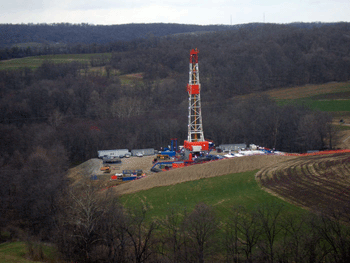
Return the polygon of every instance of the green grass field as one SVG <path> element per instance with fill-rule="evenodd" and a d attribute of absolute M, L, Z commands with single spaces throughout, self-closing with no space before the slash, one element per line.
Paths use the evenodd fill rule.
<path fill-rule="evenodd" d="M 252 211 L 256 206 L 263 205 L 267 203 L 272 203 L 283 204 L 285 213 L 290 213 L 300 215 L 306 212 L 302 209 L 292 205 L 266 192 L 260 188 L 255 179 L 256 170 L 244 173 L 232 174 L 182 183 L 170 186 L 154 188 L 152 189 L 122 196 L 121 200 L 126 207 L 138 206 L 141 203 L 146 203 L 149 207 L 149 215 L 152 219 L 153 217 L 161 218 L 165 217 L 170 208 L 177 207 L 185 208 L 191 212 L 197 203 L 202 202 L 214 207 L 220 219 L 225 219 L 229 211 L 232 206 L 243 206 Z"/>
<path fill-rule="evenodd" d="M 276 100 L 279 105 L 285 105 L 289 104 L 298 105 L 303 105 L 311 109 L 316 110 L 331 112 L 350 112 L 350 85 L 347 81 L 342 83 L 336 83 L 337 85 L 333 83 L 320 84 L 319 86 L 315 85 L 310 85 L 305 87 L 305 93 L 302 87 L 298 87 L 286 89 L 282 89 L 269 91 L 271 96 Z M 293 91 L 293 97 L 291 94 Z M 299 93 L 300 97 L 297 97 Z"/>
<path fill-rule="evenodd" d="M 311 98 L 306 98 L 290 100 L 281 100 L 277 102 L 281 105 L 291 104 L 302 105 L 303 105 L 310 108 L 314 110 L 326 111 L 329 112 L 350 111 L 350 99 L 333 99 L 327 100 L 321 99 L 321 100 L 310 97 Z"/>
<path fill-rule="evenodd" d="M 0 262 L 3 263 L 11 263 L 15 262 L 18 263 L 27 263 L 44 262 L 42 261 L 35 261 L 27 259 L 27 245 L 23 242 L 8 242 L 0 244 Z M 43 246 L 43 251 L 45 259 L 46 258 L 45 262 L 58 262 L 56 261 L 55 260 L 55 256 L 53 252 L 53 247 Z"/>
<path fill-rule="evenodd" d="M 111 57 L 111 53 L 105 53 L 101 54 L 68 54 L 52 55 L 48 55 L 29 57 L 7 60 L 0 61 L 0 70 L 8 70 L 21 68 L 26 67 L 28 67 L 32 69 L 38 68 L 43 62 L 43 61 L 48 60 L 52 61 L 55 63 L 68 63 L 73 61 L 77 61 L 84 62 L 88 63 L 92 57 L 99 56 L 105 56 L 109 59 Z"/>

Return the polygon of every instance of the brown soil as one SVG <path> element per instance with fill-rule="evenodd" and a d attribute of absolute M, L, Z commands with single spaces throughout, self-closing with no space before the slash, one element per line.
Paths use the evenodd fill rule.
<path fill-rule="evenodd" d="M 203 164 L 198 164 L 187 167 L 180 168 L 164 172 L 157 173 L 153 173 L 144 178 L 114 187 L 113 190 L 117 195 L 127 194 L 157 187 L 177 184 L 183 182 L 224 175 L 232 173 L 236 173 L 260 169 L 266 166 L 274 165 L 282 161 L 294 158 L 296 157 L 266 155 L 262 156 L 252 156 L 228 159 L 215 161 Z"/>
<path fill-rule="evenodd" d="M 343 82 L 337 83 L 339 82 L 330 82 L 330 83 L 315 85 L 308 85 L 297 87 L 280 89 L 270 90 L 266 92 L 265 93 L 276 99 L 295 99 L 304 98 L 317 95 L 330 93 L 343 92 L 348 91 L 349 89 L 348 85 L 347 85 Z"/>
<path fill-rule="evenodd" d="M 267 155 L 261 156 L 251 156 L 229 159 L 215 161 L 203 164 L 198 164 L 187 167 L 180 168 L 164 172 L 156 173 L 151 172 L 152 162 L 154 156 L 123 158 L 121 164 L 115 164 L 111 165 L 111 173 L 105 173 L 99 169 L 104 165 L 100 159 L 92 159 L 74 168 L 70 169 L 69 173 L 69 177 L 75 182 L 88 178 L 95 174 L 99 176 L 100 186 L 105 187 L 116 186 L 112 188 L 115 193 L 119 195 L 126 194 L 161 186 L 173 185 L 178 183 L 229 174 L 255 170 L 268 166 L 275 165 L 286 160 L 293 159 L 294 157 Z M 146 177 L 139 180 L 123 183 L 110 180 L 111 175 L 122 172 L 122 170 L 135 170 L 141 168 L 146 175 Z"/>
<path fill-rule="evenodd" d="M 71 179 L 75 181 L 79 180 L 87 176 L 90 177 L 91 175 L 100 173 L 100 169 L 102 166 L 102 160 L 98 159 L 91 159 L 73 168 L 69 169 L 68 176 Z"/>
<path fill-rule="evenodd" d="M 350 149 L 350 130 L 342 130 L 344 131 L 339 131 L 338 137 L 338 141 L 336 147 L 336 148 L 345 149 Z"/>
<path fill-rule="evenodd" d="M 155 173 L 150 172 L 154 156 L 142 157 L 135 157 L 122 159 L 122 164 L 112 166 L 112 172 L 105 176 L 106 180 L 104 184 L 99 183 L 102 187 L 109 186 L 115 186 L 110 189 L 117 195 L 127 194 L 162 186 L 172 185 L 184 182 L 229 174 L 261 169 L 256 175 L 257 182 L 267 191 L 287 201 L 312 210 L 331 206 L 340 208 L 349 207 L 350 203 L 350 153 L 335 154 L 312 156 L 283 156 L 273 155 L 251 156 L 221 160 L 176 169 L 165 172 Z M 104 174 L 100 170 L 103 164 L 101 160 L 97 159 L 92 159 L 70 170 L 69 176 L 76 181 L 92 174 Z M 120 184 L 115 182 L 112 184 L 109 179 L 112 174 L 120 172 L 125 169 L 141 169 L 148 175 L 142 179 Z"/>
<path fill-rule="evenodd" d="M 145 156 L 143 157 L 139 157 L 121 158 L 122 162 L 118 164 L 103 164 L 102 160 L 97 158 L 91 159 L 69 170 L 68 177 L 74 180 L 79 180 L 92 175 L 97 175 L 99 176 L 104 175 L 108 177 L 109 180 L 112 175 L 118 173 L 122 173 L 123 170 L 142 170 L 147 175 L 151 173 L 150 170 L 152 166 L 152 161 L 154 158 L 154 156 Z M 110 166 L 112 172 L 108 173 L 105 173 L 99 169 L 104 166 Z"/>
<path fill-rule="evenodd" d="M 320 156 L 304 156 L 278 163 L 262 169 L 256 174 L 257 181 L 269 192 L 279 197 L 297 205 L 302 206 L 311 210 L 317 210 L 327 208 L 342 208 L 349 207 L 350 201 L 350 153 L 343 153 L 341 154 L 336 154 Z"/>

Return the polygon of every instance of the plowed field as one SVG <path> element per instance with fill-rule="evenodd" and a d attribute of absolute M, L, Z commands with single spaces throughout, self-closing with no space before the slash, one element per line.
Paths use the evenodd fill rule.
<path fill-rule="evenodd" d="M 328 207 L 339 208 L 350 207 L 350 153 L 339 153 L 333 154 L 310 156 L 282 156 L 274 155 L 252 156 L 221 160 L 172 170 L 166 172 L 154 173 L 148 172 L 152 165 L 151 163 L 152 157 L 132 158 L 124 160 L 120 169 L 143 169 L 147 172 L 147 176 L 141 179 L 121 184 L 111 188 L 116 195 L 120 195 L 132 193 L 157 187 L 172 185 L 188 181 L 193 181 L 205 178 L 256 170 L 261 169 L 256 175 L 257 182 L 267 191 L 293 204 L 307 208 L 311 210 Z M 98 171 L 103 163 L 97 159 L 93 159 L 69 171 L 70 176 L 76 180 Z M 107 174 L 105 180 L 110 180 Z M 106 186 L 109 184 L 102 184 Z"/>
<path fill-rule="evenodd" d="M 266 190 L 286 200 L 295 204 L 312 210 L 317 209 L 330 207 L 335 208 L 339 208 L 350 207 L 350 153 L 344 153 L 340 154 L 335 154 L 319 156 L 308 156 L 298 157 L 294 159 L 285 161 L 262 169 L 256 174 L 256 178 Z"/>

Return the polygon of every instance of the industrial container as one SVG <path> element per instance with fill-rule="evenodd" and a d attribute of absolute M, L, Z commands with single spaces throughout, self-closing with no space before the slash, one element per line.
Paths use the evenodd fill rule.
<path fill-rule="evenodd" d="M 99 150 L 98 153 L 98 158 L 109 157 L 119 157 L 127 155 L 131 155 L 131 154 L 128 149 L 116 149 L 112 150 Z"/>
<path fill-rule="evenodd" d="M 247 145 L 243 143 L 241 144 L 222 144 L 218 146 L 220 147 L 217 147 L 217 150 L 225 152 L 233 151 L 237 151 L 243 149 L 244 149 L 248 146 Z"/>
<path fill-rule="evenodd" d="M 155 151 L 154 148 L 148 148 L 146 149 L 135 149 L 131 150 L 131 155 L 133 156 L 137 156 L 138 154 L 142 154 L 143 156 L 147 156 L 154 155 Z"/>
<path fill-rule="evenodd" d="M 170 157 L 175 157 L 176 153 L 175 151 L 165 150 L 166 151 L 162 151 L 161 154 L 164 155 L 168 155 Z"/>
<path fill-rule="evenodd" d="M 132 176 L 128 177 L 124 177 L 123 176 L 122 181 L 131 181 L 136 179 L 138 177 L 136 176 Z"/>

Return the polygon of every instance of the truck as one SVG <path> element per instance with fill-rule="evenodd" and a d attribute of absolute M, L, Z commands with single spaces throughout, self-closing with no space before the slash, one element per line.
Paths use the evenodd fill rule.
<path fill-rule="evenodd" d="M 110 167 L 108 166 L 104 166 L 103 168 L 102 166 L 100 170 L 104 172 L 105 173 L 110 173 L 111 171 Z"/>

